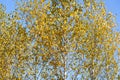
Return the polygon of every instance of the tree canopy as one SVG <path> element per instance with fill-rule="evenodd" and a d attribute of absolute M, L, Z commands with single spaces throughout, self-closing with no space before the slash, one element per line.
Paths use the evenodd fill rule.
<path fill-rule="evenodd" d="M 107 12 L 103 1 L 99 0 L 83 0 L 82 3 L 77 3 L 80 1 L 72 0 L 20 0 L 22 1 L 17 1 L 17 5 L 16 10 L 11 13 L 6 13 L 4 7 L 0 4 L 0 46 L 1 44 L 0 51 L 0 79 L 3 80 L 90 80 L 101 80 L 118 79 L 119 71 L 120 67 L 119 62 L 116 58 L 116 56 L 120 57 L 120 33 L 114 30 L 115 27 L 116 29 L 115 16 Z M 117 54 L 115 57 L 115 52 Z"/>

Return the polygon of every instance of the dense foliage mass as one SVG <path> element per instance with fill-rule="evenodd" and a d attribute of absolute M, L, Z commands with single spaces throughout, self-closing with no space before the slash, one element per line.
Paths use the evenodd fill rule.
<path fill-rule="evenodd" d="M 9 14 L 5 12 L 5 8 L 0 4 L 0 80 L 90 80 L 111 80 L 118 79 L 119 71 L 120 68 L 118 59 L 120 52 L 119 46 L 120 44 L 120 33 L 115 31 L 115 18 L 111 13 L 107 13 L 103 2 L 98 0 L 85 0 L 81 1 L 71 0 L 22 0 L 17 3 L 17 9 L 13 12 Z"/>

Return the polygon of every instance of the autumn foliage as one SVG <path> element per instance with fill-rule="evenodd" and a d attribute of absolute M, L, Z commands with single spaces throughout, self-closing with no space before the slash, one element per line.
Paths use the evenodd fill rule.
<path fill-rule="evenodd" d="M 22 0 L 17 2 L 17 6 L 15 11 L 11 13 L 6 13 L 4 7 L 0 4 L 0 80 L 90 80 L 113 80 L 118 78 L 120 66 L 119 65 L 119 61 L 115 58 L 120 56 L 120 48 L 119 50 L 120 42 L 120 33 L 114 30 L 116 27 L 115 21 L 115 17 L 110 13 L 106 12 L 106 9 L 102 1 L 92 0 L 83 0 L 81 4 L 79 1 L 73 0 Z"/>

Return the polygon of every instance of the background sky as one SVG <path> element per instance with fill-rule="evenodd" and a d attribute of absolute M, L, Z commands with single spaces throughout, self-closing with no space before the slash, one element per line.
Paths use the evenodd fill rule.
<path fill-rule="evenodd" d="M 105 6 L 108 12 L 112 12 L 116 17 L 117 29 L 117 31 L 120 31 L 120 0 L 102 0 L 105 2 Z M 6 12 L 10 13 L 12 11 L 15 9 L 15 0 L 0 0 L 0 4 L 1 3 L 6 6 Z"/>
<path fill-rule="evenodd" d="M 120 31 L 120 0 L 104 0 L 105 4 L 105 6 L 108 12 L 112 12 L 114 16 L 115 15 L 116 16 L 117 30 L 118 31 Z"/>
<path fill-rule="evenodd" d="M 0 3 L 4 5 L 5 7 L 6 5 L 6 12 L 8 12 L 8 13 L 14 10 L 15 8 L 15 0 L 0 0 Z"/>

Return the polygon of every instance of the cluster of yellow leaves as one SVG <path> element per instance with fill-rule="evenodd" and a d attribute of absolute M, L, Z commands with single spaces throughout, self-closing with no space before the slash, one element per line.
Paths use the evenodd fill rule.
<path fill-rule="evenodd" d="M 52 66 L 52 70 L 55 72 L 50 74 L 56 74 L 62 78 L 66 79 L 66 70 L 66 65 L 70 67 L 74 67 L 74 70 L 78 70 L 79 67 L 71 66 L 66 64 L 66 58 L 69 53 L 76 53 L 82 55 L 84 55 L 79 57 L 79 61 L 82 61 L 83 57 L 85 57 L 85 62 L 83 62 L 83 70 L 88 71 L 89 75 L 89 78 L 94 79 L 99 77 L 97 76 L 102 74 L 99 71 L 105 70 L 107 75 L 107 79 L 114 79 L 116 72 L 117 74 L 118 67 L 114 57 L 115 50 L 117 49 L 118 38 L 119 33 L 113 32 L 112 28 L 114 27 L 114 23 L 113 18 L 111 14 L 107 14 L 103 4 L 101 1 L 100 3 L 94 0 L 82 0 L 85 2 L 84 3 L 83 7 L 74 0 L 68 1 L 70 0 L 63 0 L 65 1 L 60 0 L 56 1 L 57 0 L 50 0 L 46 2 L 44 1 L 46 0 L 37 0 L 31 1 L 27 0 L 29 1 L 24 1 L 20 3 L 18 3 L 18 11 L 17 9 L 15 13 L 12 13 L 13 17 L 9 16 L 7 16 L 5 20 L 3 16 L 4 11 L 0 10 L 0 19 L 2 19 L 2 22 L 0 22 L 1 27 L 0 28 L 0 47 L 0 61 L 0 78 L 5 79 L 27 79 L 31 77 L 34 77 L 31 79 L 37 79 L 35 75 L 39 75 L 45 79 L 51 75 L 47 75 L 47 69 L 49 69 L 49 66 Z M 12 66 L 18 68 L 16 69 L 11 74 L 11 70 Z M 39 72 L 38 66 L 42 67 L 43 71 L 41 69 L 41 72 Z M 114 70 L 115 71 L 110 70 L 109 66 L 110 68 L 111 66 Z M 65 70 L 64 71 L 59 69 L 63 68 Z M 112 71 L 113 75 L 108 72 Z M 21 76 L 26 75 L 26 78 Z M 78 64 L 79 63 L 74 63 L 74 60 L 73 62 L 74 64 Z M 41 73 L 45 72 L 46 69 L 46 73 Z M 114 65 L 113 67 L 110 65 Z M 82 72 L 79 71 L 81 74 Z M 20 22 L 22 21 L 23 23 Z M 60 73 L 65 73 L 63 74 Z"/>
<path fill-rule="evenodd" d="M 2 80 L 6 79 L 6 80 L 10 79 L 14 80 L 18 79 L 16 80 L 21 80 L 20 76 L 19 78 L 15 76 L 12 75 L 14 74 L 13 71 L 11 75 L 11 70 L 13 66 L 12 64 L 16 62 L 13 62 L 13 61 L 15 57 L 15 56 L 19 56 L 16 58 L 18 58 L 18 62 L 20 62 L 16 65 L 18 66 L 22 65 L 21 64 L 22 59 L 19 59 L 21 56 L 25 55 L 25 50 L 28 48 L 26 47 L 27 41 L 27 37 L 25 29 L 18 23 L 17 24 L 17 20 L 19 20 L 18 16 L 17 18 L 18 14 L 17 16 L 16 12 L 14 16 L 14 12 L 12 17 L 12 15 L 4 14 L 2 15 L 7 15 L 0 20 L 2 21 L 0 25 L 1 25 L 0 28 L 0 46 L 1 44 L 0 51 L 0 79 Z M 2 13 L 1 11 L 0 13 Z M 3 11 L 4 13 L 4 10 Z"/>

